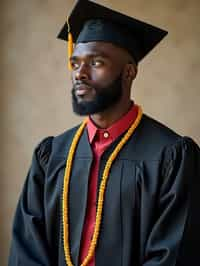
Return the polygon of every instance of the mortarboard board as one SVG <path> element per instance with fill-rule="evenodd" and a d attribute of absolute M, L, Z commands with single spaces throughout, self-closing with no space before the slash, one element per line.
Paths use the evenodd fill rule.
<path fill-rule="evenodd" d="M 121 13 L 88 0 L 77 0 L 68 18 L 68 20 L 63 27 L 57 37 L 63 40 L 72 42 L 71 35 L 67 34 L 70 32 L 72 35 L 75 43 L 97 41 L 111 42 L 127 50 L 131 54 L 137 64 L 167 35 L 167 31 L 163 30 L 159 28 Z"/>

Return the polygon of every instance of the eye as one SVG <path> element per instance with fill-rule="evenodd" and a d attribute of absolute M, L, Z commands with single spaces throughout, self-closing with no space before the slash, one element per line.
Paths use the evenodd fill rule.
<path fill-rule="evenodd" d="M 71 66 L 73 70 L 75 70 L 79 68 L 79 64 L 78 63 L 74 61 L 69 61 L 71 62 Z"/>
<path fill-rule="evenodd" d="M 103 60 L 99 59 L 93 59 L 91 63 L 92 66 L 97 67 L 103 66 L 104 64 Z"/>

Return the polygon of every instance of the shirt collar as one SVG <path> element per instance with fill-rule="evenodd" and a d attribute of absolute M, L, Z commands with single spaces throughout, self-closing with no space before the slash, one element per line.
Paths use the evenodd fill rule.
<path fill-rule="evenodd" d="M 108 133 L 112 140 L 113 141 L 128 129 L 135 120 L 137 116 L 138 112 L 138 106 L 135 104 L 133 104 L 131 108 L 123 117 L 118 120 L 108 128 L 104 129 L 101 129 L 96 126 L 90 116 L 87 122 L 87 128 L 90 145 L 92 143 L 97 133 L 103 134 L 106 132 Z"/>

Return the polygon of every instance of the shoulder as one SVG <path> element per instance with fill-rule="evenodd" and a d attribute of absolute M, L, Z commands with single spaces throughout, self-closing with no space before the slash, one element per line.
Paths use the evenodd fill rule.
<path fill-rule="evenodd" d="M 74 127 L 69 129 L 62 133 L 54 137 L 52 145 L 52 151 L 59 157 L 66 157 L 66 152 L 69 149 L 72 142 L 74 136 L 76 132 L 80 125 L 78 125 Z"/>
<path fill-rule="evenodd" d="M 43 168 L 45 168 L 52 154 L 56 155 L 58 157 L 66 157 L 66 152 L 70 146 L 72 140 L 75 133 L 79 126 L 80 125 L 73 127 L 56 136 L 49 136 L 42 139 L 36 147 L 34 153 L 36 156 L 39 163 L 42 167 Z"/>
<path fill-rule="evenodd" d="M 145 114 L 144 114 L 140 123 L 135 133 L 135 138 L 133 135 L 133 142 L 134 146 L 133 146 L 136 151 L 137 155 L 137 159 L 142 160 L 160 160 L 164 152 L 170 153 L 174 149 L 178 151 L 182 149 L 182 150 L 195 145 L 192 139 L 182 136 L 176 133 L 176 132 L 160 122 L 152 118 Z"/>
<path fill-rule="evenodd" d="M 180 139 L 181 139 L 181 136 L 173 130 L 162 123 L 149 116 L 145 114 L 144 113 L 141 123 L 141 131 L 148 133 L 149 137 L 153 140 L 155 139 L 158 143 L 160 142 L 163 144 L 169 144 L 169 145 L 175 142 Z"/>
<path fill-rule="evenodd" d="M 167 149 L 167 148 L 186 149 L 190 149 L 199 150 L 199 148 L 192 138 L 186 136 L 182 136 L 177 133 L 176 132 L 160 122 L 146 115 L 143 116 L 143 121 L 141 126 L 143 127 L 143 131 L 147 132 L 148 136 L 150 136 L 151 139 L 154 144 L 157 143 L 157 145 Z"/>
<path fill-rule="evenodd" d="M 52 146 L 52 142 L 54 137 L 52 136 L 48 136 L 41 140 L 37 146 L 36 147 L 34 152 L 33 157 L 36 156 L 37 160 L 43 169 L 44 168 L 47 163 L 49 159 L 49 157 L 51 153 Z"/>
<path fill-rule="evenodd" d="M 68 129 L 60 134 L 54 137 L 54 142 L 58 144 L 61 143 L 61 144 L 65 141 L 71 138 L 72 137 L 73 137 L 80 125 L 81 124 L 77 125 L 69 129 Z"/>

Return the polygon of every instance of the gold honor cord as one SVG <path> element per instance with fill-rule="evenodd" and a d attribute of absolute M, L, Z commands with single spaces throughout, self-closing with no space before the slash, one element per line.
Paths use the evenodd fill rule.
<path fill-rule="evenodd" d="M 100 186 L 97 208 L 96 221 L 94 231 L 87 255 L 80 266 L 86 266 L 95 253 L 95 248 L 96 248 L 100 231 L 104 201 L 105 192 L 109 174 L 111 167 L 118 154 L 123 147 L 132 135 L 139 124 L 141 120 L 143 112 L 142 113 L 142 108 L 138 105 L 138 113 L 137 117 L 134 122 L 128 130 L 124 136 L 118 144 L 108 159 L 108 160 L 104 169 L 102 179 Z M 63 195 L 62 209 L 63 211 L 63 235 L 64 247 L 65 259 L 68 266 L 73 266 L 70 249 L 69 242 L 69 186 L 73 160 L 77 145 L 85 127 L 88 120 L 85 120 L 81 125 L 77 131 L 74 137 L 70 148 L 69 153 L 67 160 L 65 172 L 64 176 Z"/>

